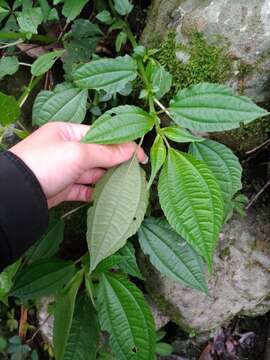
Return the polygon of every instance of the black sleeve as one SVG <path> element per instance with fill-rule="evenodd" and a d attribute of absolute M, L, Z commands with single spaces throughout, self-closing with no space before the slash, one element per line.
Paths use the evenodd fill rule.
<path fill-rule="evenodd" d="M 48 209 L 46 199 L 42 189 L 36 177 L 33 173 L 19 157 L 8 151 L 0 151 L 0 272 L 8 265 L 17 260 L 42 234 L 45 231 L 48 224 Z"/>

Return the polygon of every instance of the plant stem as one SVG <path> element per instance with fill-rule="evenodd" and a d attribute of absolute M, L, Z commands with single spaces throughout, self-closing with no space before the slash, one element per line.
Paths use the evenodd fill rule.
<path fill-rule="evenodd" d="M 131 30 L 129 25 L 126 22 L 125 29 L 126 33 L 129 40 L 133 48 L 137 47 L 138 45 L 137 41 Z"/>
<path fill-rule="evenodd" d="M 69 22 L 65 22 L 67 23 L 65 24 L 63 29 L 57 39 L 58 42 L 61 40 L 64 34 L 64 33 L 66 30 L 69 24 Z"/>
<path fill-rule="evenodd" d="M 27 99 L 29 95 L 33 89 L 38 83 L 41 80 L 42 76 L 36 77 L 36 78 L 32 76 L 28 85 L 29 86 L 26 86 L 24 91 L 22 95 L 20 97 L 18 101 L 20 107 L 24 106 L 23 105 Z"/>
<path fill-rule="evenodd" d="M 19 62 L 19 65 L 24 66 L 30 67 L 33 65 L 28 63 L 23 62 Z"/>
<path fill-rule="evenodd" d="M 165 137 L 162 133 L 161 136 L 164 142 L 168 149 L 170 149 L 170 145 L 166 137 L 166 135 Z"/>
<path fill-rule="evenodd" d="M 23 40 L 21 39 L 18 40 L 12 43 L 10 43 L 0 46 L 0 49 L 3 49 L 14 46 L 18 44 L 23 43 Z"/>
<path fill-rule="evenodd" d="M 73 209 L 66 213 L 62 216 L 62 219 L 64 219 L 78 211 L 83 208 L 89 205 L 89 203 L 88 203 L 81 205 L 76 208 Z"/>
<path fill-rule="evenodd" d="M 171 117 L 170 113 L 169 112 L 166 108 L 159 100 L 155 98 L 154 101 L 162 110 L 164 112 L 170 117 Z"/>
<path fill-rule="evenodd" d="M 155 103 L 161 108 L 162 112 L 166 113 L 169 117 L 171 117 L 169 112 L 166 108 L 159 100 L 155 98 L 151 92 L 152 88 L 150 82 L 149 82 L 146 74 L 144 65 L 142 59 L 138 59 L 137 61 L 140 75 L 149 93 L 149 97 L 148 97 L 150 112 L 156 115 L 156 128 L 157 132 L 162 138 L 168 149 L 170 149 L 170 145 L 167 139 L 162 133 L 160 130 L 159 119 L 156 112 L 154 103 Z M 129 40 L 133 47 L 134 48 L 138 45 L 136 39 L 131 30 L 129 24 L 126 23 L 125 28 L 126 33 Z M 109 0 L 109 4 L 112 1 L 110 0 Z M 109 6 L 112 7 L 112 4 Z"/>
<path fill-rule="evenodd" d="M 22 42 L 26 40 L 27 40 L 26 35 L 26 33 L 18 32 L 19 33 L 1 32 L 0 35 L 0 39 L 16 39 L 21 41 Z M 56 39 L 50 36 L 46 35 L 33 34 L 31 40 L 47 44 L 53 43 L 57 40 Z M 14 46 L 14 43 L 13 44 Z"/>
<path fill-rule="evenodd" d="M 30 134 L 23 124 L 18 120 L 17 123 L 21 128 L 21 129 L 27 133 L 29 135 Z"/>

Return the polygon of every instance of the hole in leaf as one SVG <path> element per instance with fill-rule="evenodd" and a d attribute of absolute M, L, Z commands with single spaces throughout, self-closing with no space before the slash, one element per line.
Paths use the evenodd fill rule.
<path fill-rule="evenodd" d="M 135 347 L 133 347 L 132 350 L 133 353 L 137 353 L 138 351 L 139 350 Z"/>

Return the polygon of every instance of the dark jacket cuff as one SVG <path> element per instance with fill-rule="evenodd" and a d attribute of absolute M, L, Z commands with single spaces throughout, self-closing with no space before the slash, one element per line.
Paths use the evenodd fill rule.
<path fill-rule="evenodd" d="M 0 272 L 5 267 L 18 259 L 33 243 L 39 239 L 48 226 L 48 210 L 47 201 L 39 182 L 34 174 L 21 159 L 11 152 L 7 151 L 0 151 Z"/>

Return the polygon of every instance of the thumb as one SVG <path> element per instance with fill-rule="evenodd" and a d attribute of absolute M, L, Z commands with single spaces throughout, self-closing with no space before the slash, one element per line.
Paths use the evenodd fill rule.
<path fill-rule="evenodd" d="M 99 167 L 104 168 L 109 168 L 122 163 L 128 160 L 132 157 L 135 151 L 139 161 L 144 164 L 148 162 L 148 158 L 142 148 L 138 146 L 135 142 L 126 143 L 117 145 L 108 145 L 86 144 L 80 144 L 83 148 L 86 169 Z"/>

